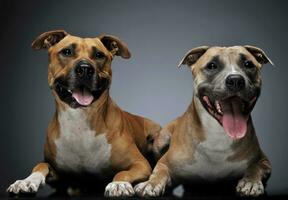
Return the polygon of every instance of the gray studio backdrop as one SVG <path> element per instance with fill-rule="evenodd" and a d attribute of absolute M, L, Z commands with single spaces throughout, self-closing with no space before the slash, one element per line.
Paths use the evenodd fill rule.
<path fill-rule="evenodd" d="M 113 80 L 111 94 L 114 100 L 124 109 L 130 112 L 148 117 L 164 125 L 185 111 L 192 99 L 192 78 L 191 73 L 187 67 L 176 69 L 178 63 L 188 49 L 202 45 L 219 45 L 223 46 L 249 44 L 263 48 L 274 63 L 276 67 L 269 65 L 264 66 L 262 74 L 264 80 L 262 94 L 253 112 L 254 122 L 262 148 L 273 163 L 273 174 L 268 184 L 268 192 L 273 193 L 282 193 L 288 191 L 288 172 L 287 95 L 288 70 L 287 63 L 287 33 L 288 6 L 287 1 L 252 1 L 248 0 L 198 1 L 146 1 L 125 0 L 121 1 L 51 1 L 15 1 L 0 1 L 1 24 L 0 39 L 1 44 L 0 63 L 1 110 L 0 131 L 0 189 L 2 193 L 9 183 L 28 175 L 33 166 L 42 159 L 43 146 L 47 124 L 54 111 L 54 102 L 47 84 L 47 53 L 43 51 L 34 52 L 30 47 L 32 40 L 39 34 L 45 31 L 56 29 L 64 29 L 69 33 L 85 37 L 93 37 L 103 33 L 113 34 L 123 39 L 127 43 L 133 57 L 127 61 L 117 57 L 113 62 Z"/>

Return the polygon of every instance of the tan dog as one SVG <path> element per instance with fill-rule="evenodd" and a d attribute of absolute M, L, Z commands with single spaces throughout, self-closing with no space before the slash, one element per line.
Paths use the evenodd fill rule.
<path fill-rule="evenodd" d="M 264 193 L 263 181 L 269 177 L 271 169 L 269 161 L 261 150 L 257 139 L 250 114 L 260 94 L 261 83 L 260 70 L 262 65 L 269 62 L 272 63 L 262 50 L 256 47 L 250 46 L 218 47 L 211 47 L 203 46 L 191 50 L 187 53 L 179 65 L 186 64 L 191 68 L 194 79 L 194 94 L 192 102 L 184 114 L 168 124 L 166 127 L 161 130 L 159 137 L 154 141 L 155 148 L 158 153 L 170 142 L 169 149 L 158 162 L 151 175 L 148 181 L 139 184 L 135 186 L 135 191 L 141 196 L 158 196 L 164 193 L 166 185 L 173 180 L 183 183 L 190 182 L 197 183 L 205 181 L 212 182 L 220 180 L 240 179 L 237 186 L 237 194 L 248 196 L 257 196 Z"/>
<path fill-rule="evenodd" d="M 32 174 L 25 179 L 17 181 L 7 189 L 12 193 L 36 193 L 41 185 L 50 180 L 55 186 L 60 185 L 65 188 L 72 186 L 77 187 L 83 183 L 96 190 L 101 180 L 109 181 L 105 191 L 105 196 L 115 197 L 122 196 L 131 196 L 135 193 L 131 184 L 147 180 L 151 172 L 151 167 L 143 155 L 147 155 L 152 146 L 148 141 L 160 130 L 160 126 L 150 120 L 123 111 L 114 103 L 109 94 L 112 75 L 111 63 L 115 55 L 127 59 L 131 56 L 126 45 L 116 37 L 108 35 L 104 35 L 94 38 L 82 38 L 70 35 L 61 29 L 41 34 L 32 44 L 33 49 L 48 49 L 49 55 L 48 82 L 54 96 L 56 104 L 56 111 L 53 118 L 48 127 L 47 137 L 45 145 L 45 162 L 39 164 L 34 167 Z"/>

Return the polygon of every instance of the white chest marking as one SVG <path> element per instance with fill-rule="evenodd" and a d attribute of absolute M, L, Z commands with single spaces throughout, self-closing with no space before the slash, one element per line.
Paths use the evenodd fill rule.
<path fill-rule="evenodd" d="M 198 110 L 204 129 L 206 140 L 196 145 L 196 151 L 194 155 L 194 159 L 186 162 L 183 166 L 183 171 L 180 173 L 185 176 L 193 176 L 210 180 L 215 180 L 219 178 L 226 178 L 235 176 L 243 174 L 247 167 L 247 160 L 239 161 L 228 161 L 229 156 L 233 155 L 233 150 L 231 146 L 233 144 L 233 140 L 225 133 L 222 126 L 213 118 L 207 112 L 202 106 L 203 105 L 198 104 L 198 108 L 202 108 Z"/>
<path fill-rule="evenodd" d="M 91 130 L 84 111 L 80 109 L 75 109 L 69 108 L 64 111 L 60 111 L 58 118 L 60 125 L 60 137 L 55 141 L 56 147 L 56 162 L 58 167 L 62 169 L 67 171 L 78 172 L 82 172 L 99 173 L 103 169 L 107 168 L 110 163 L 110 158 L 111 146 L 106 140 L 105 133 L 95 136 L 96 134 L 94 130 Z"/>

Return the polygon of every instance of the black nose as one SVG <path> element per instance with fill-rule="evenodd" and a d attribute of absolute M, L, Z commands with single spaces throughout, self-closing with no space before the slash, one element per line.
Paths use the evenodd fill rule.
<path fill-rule="evenodd" d="M 75 68 L 75 72 L 77 77 L 83 79 L 90 80 L 93 76 L 95 72 L 95 70 L 92 65 L 88 62 L 84 60 L 81 61 L 77 64 Z"/>
<path fill-rule="evenodd" d="M 233 75 L 229 75 L 226 79 L 225 84 L 226 82 L 226 87 L 230 90 L 235 92 L 239 91 L 245 87 L 245 81 L 242 75 L 234 74 Z"/>

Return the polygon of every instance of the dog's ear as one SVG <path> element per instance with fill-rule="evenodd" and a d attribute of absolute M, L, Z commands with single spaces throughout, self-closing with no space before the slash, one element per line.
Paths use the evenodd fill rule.
<path fill-rule="evenodd" d="M 113 56 L 118 55 L 116 56 L 120 56 L 123 58 L 127 59 L 131 57 L 131 55 L 126 44 L 119 39 L 118 37 L 110 35 L 102 35 L 98 37 L 106 48 L 107 48 L 108 52 L 109 50 Z"/>
<path fill-rule="evenodd" d="M 274 65 L 273 63 L 265 53 L 263 50 L 257 47 L 248 45 L 244 45 L 244 48 L 252 54 L 255 58 L 261 65 L 269 63 L 272 65 Z"/>
<path fill-rule="evenodd" d="M 182 67 L 180 66 L 183 65 L 191 66 L 206 52 L 209 48 L 209 46 L 199 46 L 201 47 L 192 48 L 194 49 L 189 50 L 186 54 L 182 59 L 178 65 L 178 67 Z"/>
<path fill-rule="evenodd" d="M 69 34 L 63 30 L 52 30 L 54 31 L 45 32 L 38 36 L 32 43 L 32 48 L 36 50 L 44 49 L 48 49 L 52 46 L 59 42 L 61 40 L 66 36 Z"/>

